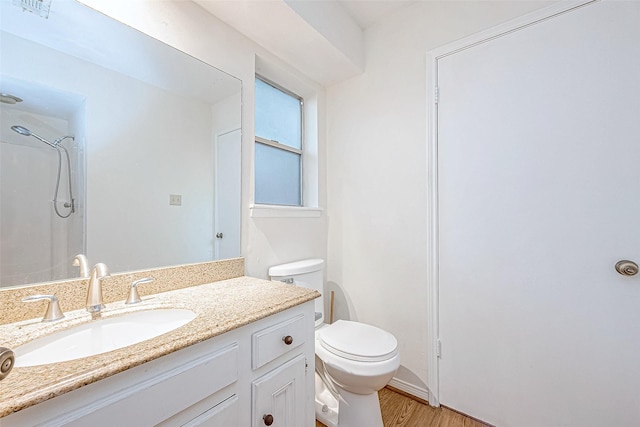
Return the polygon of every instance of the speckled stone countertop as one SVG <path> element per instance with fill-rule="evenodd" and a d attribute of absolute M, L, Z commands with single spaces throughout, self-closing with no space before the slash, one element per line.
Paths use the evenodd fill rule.
<path fill-rule="evenodd" d="M 316 291 L 282 283 L 246 277 L 231 279 L 145 296 L 142 302 L 134 306 L 126 306 L 123 301 L 108 304 L 102 314 L 103 318 L 124 314 L 128 312 L 161 308 L 184 308 L 196 312 L 196 318 L 186 325 L 152 339 L 117 350 L 85 358 L 52 364 L 29 367 L 15 367 L 6 378 L 0 381 L 0 418 L 44 401 L 178 350 L 216 336 L 316 298 L 321 295 Z M 91 321 L 91 315 L 83 309 L 65 313 L 65 319 L 51 323 L 41 323 L 39 318 L 0 325 L 0 346 L 15 348 L 31 340 L 74 325 Z"/>

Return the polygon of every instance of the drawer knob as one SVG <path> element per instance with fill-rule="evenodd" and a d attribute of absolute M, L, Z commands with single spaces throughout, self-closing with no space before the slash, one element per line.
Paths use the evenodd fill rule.
<path fill-rule="evenodd" d="M 286 336 L 282 338 L 282 339 L 286 345 L 291 345 L 293 342 L 293 337 L 289 335 Z"/>
<path fill-rule="evenodd" d="M 272 415 L 270 414 L 265 414 L 263 417 L 264 424 L 267 426 L 271 426 L 273 423 L 274 419 Z"/>
<path fill-rule="evenodd" d="M 620 260 L 615 266 L 616 271 L 620 274 L 624 276 L 632 276 L 637 274 L 639 269 L 638 264 L 632 261 L 626 260 Z"/>

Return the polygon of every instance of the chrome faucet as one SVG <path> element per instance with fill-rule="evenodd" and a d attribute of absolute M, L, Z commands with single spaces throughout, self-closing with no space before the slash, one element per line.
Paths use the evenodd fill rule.
<path fill-rule="evenodd" d="M 99 313 L 104 307 L 103 300 L 102 285 L 101 280 L 105 277 L 109 276 L 108 270 L 106 265 L 102 263 L 98 263 L 93 268 L 90 275 L 87 295 L 86 308 L 89 313 Z"/>
<path fill-rule="evenodd" d="M 72 262 L 72 266 L 76 267 L 80 267 L 80 277 L 84 278 L 89 277 L 89 272 L 88 261 L 87 257 L 83 254 L 79 254 L 74 257 L 74 258 Z"/>

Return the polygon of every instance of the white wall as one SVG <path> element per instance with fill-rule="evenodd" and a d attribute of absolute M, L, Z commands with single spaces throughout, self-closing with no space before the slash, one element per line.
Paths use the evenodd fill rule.
<path fill-rule="evenodd" d="M 427 248 L 427 153 L 426 51 L 544 6 L 546 2 L 460 2 L 432 1 L 419 3 L 390 17 L 386 22 L 370 28 L 365 33 L 366 61 L 364 74 L 327 89 L 328 130 L 328 167 L 327 171 L 329 227 L 328 258 L 329 287 L 337 291 L 337 315 L 342 318 L 352 318 L 379 326 L 393 333 L 399 340 L 402 366 L 398 374 L 399 379 L 420 390 L 426 390 L 427 372 L 426 312 Z"/>
<path fill-rule="evenodd" d="M 82 2 L 131 26 L 241 79 L 242 84 L 242 254 L 246 260 L 246 273 L 255 277 L 267 277 L 268 266 L 309 257 L 326 258 L 326 221 L 325 217 L 288 219 L 278 218 L 251 218 L 249 208 L 253 200 L 253 187 L 254 83 L 256 56 L 277 66 L 290 78 L 316 91 L 323 100 L 323 88 L 284 64 L 268 52 L 191 2 L 140 0 L 134 2 L 123 0 L 106 2 L 98 0 L 83 0 Z M 324 164 L 324 126 L 321 122 L 317 130 L 321 169 Z M 321 171 L 319 179 L 319 206 L 325 206 L 324 175 Z"/>
<path fill-rule="evenodd" d="M 123 91 L 101 91 L 92 94 L 87 87 L 87 116 L 89 120 L 87 152 L 87 255 L 90 260 L 104 262 L 114 271 L 142 269 L 156 266 L 213 260 L 213 231 L 210 224 L 213 213 L 213 166 L 211 141 L 212 113 L 210 104 L 170 93 L 115 73 L 108 75 L 99 74 L 102 82 L 110 82 L 101 88 L 117 87 Z M 169 194 L 181 195 L 181 206 L 169 206 Z M 122 93 L 135 93 L 133 103 L 122 102 Z M 166 123 L 184 123 L 179 127 L 166 125 Z"/>
<path fill-rule="evenodd" d="M 213 135 L 220 135 L 241 128 L 241 118 L 238 112 L 241 111 L 241 99 L 235 94 L 220 101 L 213 105 L 212 119 L 213 123 Z"/>

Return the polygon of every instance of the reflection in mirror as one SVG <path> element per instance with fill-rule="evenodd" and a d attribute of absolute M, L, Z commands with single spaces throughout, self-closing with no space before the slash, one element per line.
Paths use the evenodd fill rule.
<path fill-rule="evenodd" d="M 90 264 L 105 262 L 112 272 L 136 270 L 240 256 L 240 80 L 74 1 L 54 2 L 47 19 L 21 9 L 10 1 L 0 0 L 0 239 L 0 287 L 78 277 L 81 263 L 73 260 L 79 254 L 86 254 Z"/>

